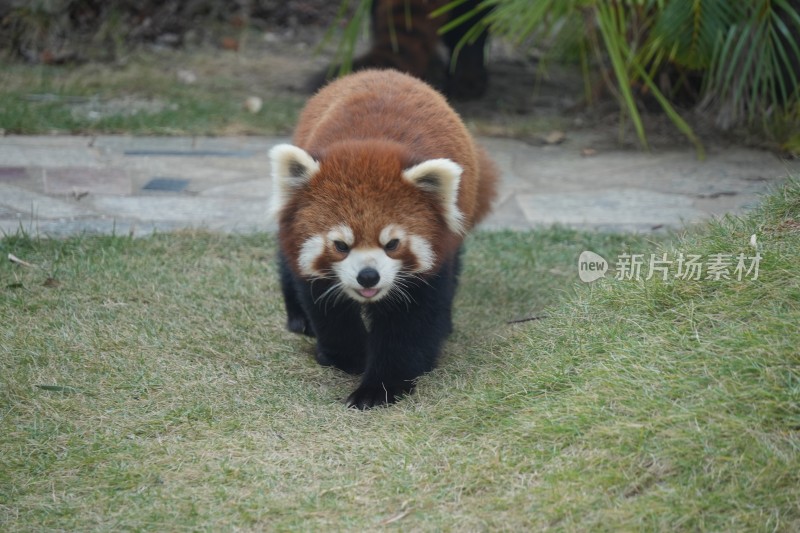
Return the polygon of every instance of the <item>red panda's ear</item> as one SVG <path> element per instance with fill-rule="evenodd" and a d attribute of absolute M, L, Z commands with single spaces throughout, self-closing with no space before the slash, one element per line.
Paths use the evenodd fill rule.
<path fill-rule="evenodd" d="M 288 144 L 279 144 L 272 148 L 269 153 L 271 162 L 273 186 L 273 195 L 271 203 L 271 212 L 275 217 L 284 206 L 294 190 L 306 184 L 320 168 L 319 163 L 305 151 L 298 147 Z"/>
<path fill-rule="evenodd" d="M 463 224 L 463 215 L 457 205 L 459 187 L 462 171 L 462 167 L 448 158 L 428 160 L 407 169 L 403 173 L 404 178 L 422 190 L 437 194 L 440 199 L 446 222 L 451 231 L 458 234 L 466 233 Z"/>

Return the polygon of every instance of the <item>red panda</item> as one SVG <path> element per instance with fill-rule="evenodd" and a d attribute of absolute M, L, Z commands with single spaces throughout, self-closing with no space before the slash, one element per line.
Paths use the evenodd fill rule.
<path fill-rule="evenodd" d="M 457 99 L 473 99 L 482 96 L 488 88 L 488 75 L 484 62 L 484 54 L 489 32 L 485 27 L 472 39 L 462 42 L 462 38 L 478 24 L 484 24 L 483 19 L 491 9 L 480 0 L 463 0 L 437 17 L 431 17 L 431 13 L 449 4 L 452 0 L 374 0 L 370 3 L 372 45 L 366 53 L 354 59 L 352 65 L 354 71 L 373 68 L 392 68 L 412 75 L 441 87 L 442 91 L 449 97 Z M 440 36 L 447 50 L 448 58 L 454 65 L 443 65 L 439 55 L 440 30 L 446 23 L 457 20 L 461 22 Z M 315 75 L 309 84 L 314 90 L 324 84 L 330 70 L 339 71 L 337 67 Z"/>
<path fill-rule="evenodd" d="M 475 144 L 466 127 L 440 94 L 421 81 L 396 71 L 369 70 L 346 76 L 328 85 L 310 99 L 299 118 L 292 144 L 280 144 L 270 151 L 273 185 L 272 209 L 278 220 L 279 263 L 289 331 L 316 336 L 316 361 L 353 373 L 363 373 L 361 384 L 346 400 L 346 405 L 362 409 L 393 402 L 413 390 L 415 379 L 434 367 L 440 348 L 452 328 L 451 309 L 459 272 L 459 252 L 465 234 L 488 213 L 495 191 L 496 171 L 485 152 Z"/>

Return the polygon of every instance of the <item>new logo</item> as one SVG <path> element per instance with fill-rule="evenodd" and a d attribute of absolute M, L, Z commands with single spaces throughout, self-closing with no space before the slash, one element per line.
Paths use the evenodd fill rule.
<path fill-rule="evenodd" d="M 585 251 L 580 254 L 578 262 L 578 270 L 581 281 L 586 282 L 592 282 L 604 276 L 608 269 L 608 263 L 602 256 L 590 251 Z"/>

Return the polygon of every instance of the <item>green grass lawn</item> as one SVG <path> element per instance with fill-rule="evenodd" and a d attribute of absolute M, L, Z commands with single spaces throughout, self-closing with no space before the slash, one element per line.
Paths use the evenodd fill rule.
<path fill-rule="evenodd" d="M 522 233 L 480 233 L 470 238 L 455 319 L 456 332 L 447 345 L 439 368 L 420 379 L 417 393 L 394 406 L 366 412 L 345 409 L 341 403 L 357 380 L 313 362 L 311 341 L 285 332 L 271 237 L 184 233 L 146 238 L 78 237 L 60 241 L 17 235 L 0 240 L 3 259 L 10 253 L 36 266 L 1 262 L 0 282 L 0 530 L 374 530 L 627 530 L 798 531 L 800 524 L 800 185 L 795 181 L 770 197 L 754 216 L 710 225 L 687 235 L 654 242 L 641 237 L 582 233 L 559 229 Z M 753 254 L 749 236 L 756 233 L 762 258 L 758 280 L 615 280 L 612 272 L 590 285 L 577 281 L 577 254 L 588 249 L 612 260 L 621 253 Z M 512 325 L 507 322 L 533 316 L 542 318 Z"/>
<path fill-rule="evenodd" d="M 314 51 L 299 52 L 289 44 L 276 51 L 256 42 L 256 35 L 249 35 L 251 46 L 237 53 L 211 48 L 196 47 L 186 50 L 130 50 L 119 62 L 60 65 L 33 65 L 0 58 L 0 134 L 46 135 L 52 133 L 89 135 L 112 134 L 147 135 L 291 135 L 300 111 L 310 94 L 304 87 L 314 70 Z M 458 103 L 457 107 L 474 134 L 518 138 L 540 143 L 543 136 L 555 130 L 569 130 L 573 120 L 565 116 L 540 116 L 536 113 L 520 111 L 519 96 Z M 262 98 L 264 107 L 257 113 L 248 112 L 242 104 L 252 95 Z M 196 76 L 192 82 L 181 81 L 179 74 L 188 72 Z"/>
<path fill-rule="evenodd" d="M 176 135 L 289 134 L 307 95 L 284 92 L 275 94 L 265 86 L 271 70 L 260 62 L 258 54 L 188 53 L 170 51 L 163 54 L 135 53 L 124 64 L 116 65 L 90 63 L 78 66 L 36 66 L 0 61 L 0 128 L 8 134 L 89 134 Z M 244 109 L 243 104 L 248 96 L 261 96 L 266 103 L 257 115 Z M 181 69 L 196 73 L 196 82 L 180 83 L 176 75 Z"/>

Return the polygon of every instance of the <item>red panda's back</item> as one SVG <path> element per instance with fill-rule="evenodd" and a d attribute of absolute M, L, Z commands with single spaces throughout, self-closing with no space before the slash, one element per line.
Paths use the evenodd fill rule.
<path fill-rule="evenodd" d="M 323 149 L 330 144 L 347 139 L 380 139 L 397 141 L 407 146 L 417 155 L 425 158 L 460 155 L 465 146 L 471 147 L 471 139 L 460 119 L 441 95 L 420 80 L 393 70 L 368 70 L 347 76 L 326 86 L 310 100 L 300 117 L 294 140 L 299 147 L 308 146 L 310 150 Z"/>
<path fill-rule="evenodd" d="M 476 215 L 487 211 L 475 202 L 488 205 L 490 198 L 478 199 L 479 163 L 475 146 L 464 124 L 439 93 L 415 78 L 392 70 L 368 70 L 344 77 L 328 85 L 311 98 L 300 117 L 293 142 L 311 154 L 324 154 L 329 146 L 351 140 L 393 141 L 403 146 L 412 160 L 421 161 L 438 158 L 447 158 L 459 164 L 463 169 L 459 190 L 459 206 L 471 227 Z"/>

